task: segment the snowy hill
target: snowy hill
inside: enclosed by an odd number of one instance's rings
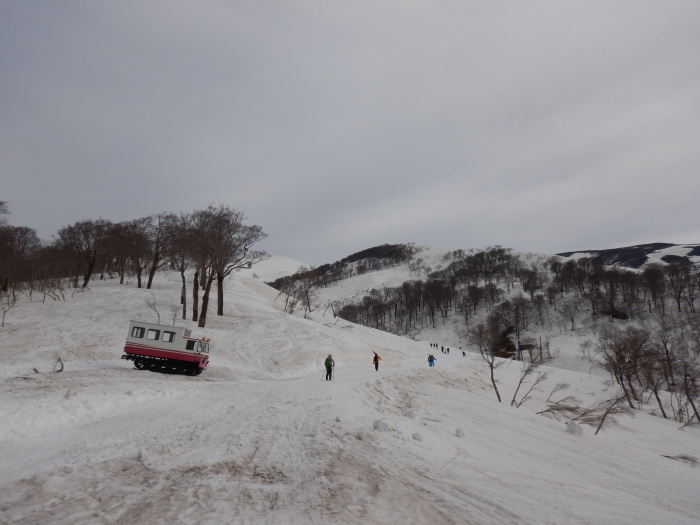
[[[633,268],[640,268],[650,263],[665,264],[686,261],[694,265],[700,265],[700,244],[687,244],[681,245],[665,243],[652,243],[627,247],[601,250],[586,250],[556,254],[566,259],[577,259],[583,257],[591,258],[596,263],[607,265],[612,265]]]
[[[610,398],[612,387],[606,376],[546,366],[547,378],[518,409],[510,404],[520,376],[521,363],[506,361],[496,372],[504,403],[496,401],[485,362],[475,353],[443,355],[430,348],[429,342],[455,344],[437,339],[411,340],[352,324],[319,309],[308,317],[285,313],[278,292],[263,283],[296,271],[300,263],[276,256],[228,279],[223,318],[211,314],[205,330],[179,318],[176,322],[212,339],[211,366],[199,377],[169,375],[137,370],[121,357],[129,319],[158,320],[146,301],[154,298],[163,323],[173,323],[169,307],[179,299],[179,274],[158,273],[153,291],[111,281],[94,281],[88,291],[66,292],[64,301],[22,298],[6,315],[6,326],[0,330],[0,392],[0,523],[104,524],[335,523],[339,524],[454,523],[697,524],[700,471],[692,461],[700,456],[699,430],[639,410],[595,436],[593,427],[581,424],[582,433],[568,432],[565,423],[539,415],[549,396],[575,396],[583,405]],[[341,285],[356,290],[405,279],[411,269],[398,267],[362,275]],[[322,362],[330,352],[336,360],[335,380],[324,382]],[[562,360],[577,364],[574,335],[570,345],[562,345]],[[432,268],[440,264],[441,248],[422,254]],[[437,353],[437,368],[427,368],[427,353]],[[377,373],[370,363],[375,350],[382,358]],[[55,373],[59,357],[65,369]]]

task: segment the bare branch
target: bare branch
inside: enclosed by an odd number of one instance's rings
[[[571,386],[567,383],[557,383],[550,393],[546,401],[549,402],[553,394],[557,393],[557,392],[565,390],[569,388]]]
[[[536,387],[543,381],[547,379],[547,372],[538,372],[535,380],[527,391],[516,405],[516,408],[518,408],[528,400],[530,399],[532,392],[537,390]]]
[[[557,401],[548,403],[548,409],[536,413],[539,415],[546,415],[551,416],[555,419],[560,420],[571,420],[580,414],[582,410],[577,399],[573,396],[568,396]]]
[[[699,462],[696,457],[685,454],[675,455],[677,456],[661,455],[663,457],[678,461],[681,461],[691,465],[693,467],[697,466]]]
[[[606,422],[615,422],[615,416],[622,415],[632,415],[632,409],[624,404],[626,398],[623,396],[613,400],[610,400],[603,405],[605,408],[600,417],[600,421],[594,434],[595,435],[606,426]]]
[[[157,308],[157,300],[154,294],[152,292],[145,300],[147,306],[154,310],[157,316],[158,320],[158,324],[160,324],[160,315]]]

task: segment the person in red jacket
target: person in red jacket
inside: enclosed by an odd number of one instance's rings
[[[375,351],[374,353],[373,362],[375,367],[375,371],[378,371],[379,361],[381,358]]]

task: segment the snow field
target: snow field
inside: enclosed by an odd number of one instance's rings
[[[503,403],[497,402],[485,364],[477,354],[455,352],[457,341],[445,341],[453,350],[449,356],[429,348],[429,341],[414,341],[350,324],[319,311],[307,319],[282,313],[282,303],[264,281],[296,271],[296,262],[276,257],[228,281],[224,317],[211,305],[206,328],[199,330],[189,321],[176,321],[212,339],[211,365],[200,377],[142,372],[120,359],[129,319],[156,320],[144,300],[152,293],[160,304],[161,321],[167,323],[167,307],[179,297],[179,275],[158,274],[155,290],[140,290],[108,281],[92,283],[89,291],[68,295],[64,303],[22,300],[8,315],[6,328],[0,331],[0,399],[0,523],[299,524],[393,524],[397,523],[466,524],[684,524],[697,523],[700,469],[662,456],[685,454],[700,458],[698,428],[678,429],[679,424],[641,411],[594,437],[592,428],[582,424],[582,435],[568,433],[565,423],[537,415],[555,384],[568,383],[563,395],[574,395],[584,404],[609,397],[611,388],[606,377],[584,371],[547,367],[548,379],[520,409],[509,406],[520,372],[519,363],[504,364],[496,371]],[[560,345],[570,364],[590,366],[573,355],[578,341],[571,340]],[[329,352],[336,360],[335,381],[324,381],[323,361]],[[383,357],[377,373],[370,362],[374,350]],[[436,368],[427,368],[428,352],[437,356]],[[53,372],[58,356],[64,363],[64,372]]]

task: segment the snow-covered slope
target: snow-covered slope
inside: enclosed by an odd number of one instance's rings
[[[567,260],[576,260],[582,258],[588,258],[600,264],[626,267],[638,269],[653,263],[664,265],[671,263],[687,262],[696,266],[700,265],[700,244],[689,244],[651,243],[626,247],[600,250],[584,250],[557,254]]]
[[[497,403],[485,363],[475,353],[443,355],[430,349],[428,341],[413,341],[351,324],[318,310],[308,319],[282,312],[283,301],[264,282],[296,271],[297,262],[275,257],[228,280],[223,318],[210,313],[206,329],[197,329],[192,321],[176,321],[213,340],[210,368],[197,378],[139,371],[120,358],[129,319],[157,320],[146,299],[154,296],[163,323],[173,322],[170,307],[179,298],[179,275],[159,273],[153,291],[118,285],[116,281],[94,282],[88,291],[67,291],[63,302],[22,299],[7,315],[5,328],[0,329],[0,523],[147,523],[151,524],[294,523],[342,524],[449,523],[498,524],[562,523],[697,524],[700,467],[664,456],[700,457],[698,428],[678,429],[679,424],[642,412],[595,436],[589,426],[580,435],[567,432],[565,424],[536,414],[556,384],[569,384],[562,395],[574,395],[584,404],[609,397],[611,388],[605,377],[551,368],[541,390],[519,408],[509,407],[519,374],[519,363],[504,364],[496,373],[504,403]],[[331,352],[337,362],[335,381],[324,381],[322,361]],[[374,350],[383,358],[377,373],[370,363]],[[427,368],[427,352],[437,353],[437,368]],[[59,356],[66,368],[53,372]]]

